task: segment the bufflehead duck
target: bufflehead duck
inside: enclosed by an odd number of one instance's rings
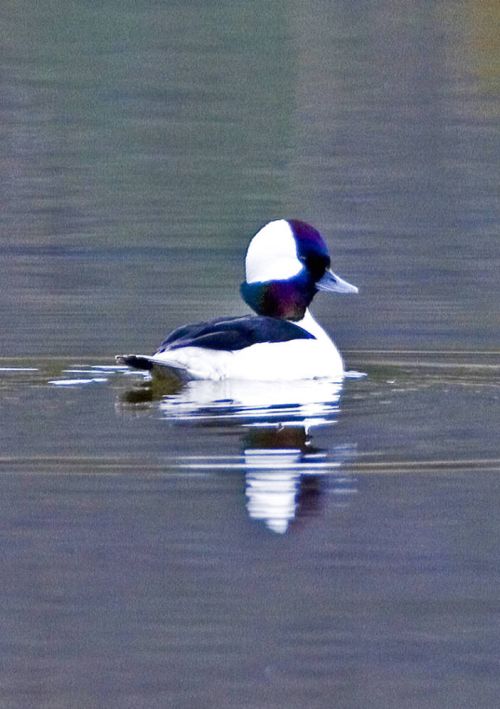
[[[302,221],[281,219],[267,223],[251,240],[245,257],[245,280],[241,286],[241,296],[257,315],[221,319],[179,327],[171,332],[152,356],[134,355],[117,355],[117,362],[136,368],[170,375],[181,381],[237,379],[274,381],[327,378],[340,379],[343,375],[343,361],[334,343],[310,314],[308,307],[317,291],[357,293],[358,289],[330,271],[330,258],[327,247],[320,233],[312,226]]]

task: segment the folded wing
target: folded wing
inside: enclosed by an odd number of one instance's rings
[[[157,351],[159,353],[184,347],[198,347],[215,350],[237,351],[258,343],[275,343],[301,339],[315,339],[312,334],[295,324],[285,320],[264,316],[243,316],[245,317],[221,319],[183,326],[171,332],[162,343]]]

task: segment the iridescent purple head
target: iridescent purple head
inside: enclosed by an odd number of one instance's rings
[[[325,290],[341,292],[358,292],[356,288],[332,273],[330,269],[330,258],[327,247],[320,233],[312,226],[302,221],[293,219],[272,221],[265,225],[253,238],[248,248],[245,261],[246,280],[241,287],[241,294],[246,303],[258,314],[293,320],[300,320],[318,290]]]

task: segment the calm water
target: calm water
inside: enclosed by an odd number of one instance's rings
[[[37,371],[2,371],[3,455],[0,461],[2,539],[2,706],[310,707],[495,706],[499,692],[500,572],[499,557],[500,453],[497,433],[500,392],[500,368],[485,357],[473,364],[448,357],[420,362],[389,360],[358,361],[369,376],[345,380],[344,386],[323,383],[287,387],[197,384],[177,392],[160,392],[144,379],[100,364],[41,361]]]
[[[1,5],[0,101],[0,521],[0,707],[11,708],[151,707],[276,709],[497,707],[500,690],[500,443],[500,302],[499,269],[500,79],[499,8],[495,1],[419,3],[315,2],[60,2],[30,4],[8,0]],[[167,331],[186,321],[247,312],[237,293],[247,240],[266,220],[283,216],[302,217],[320,228],[332,249],[334,270],[361,288],[359,297],[317,297],[315,313],[338,342],[353,373],[345,382],[286,386],[199,383],[170,392],[113,365],[117,351],[151,351]]]

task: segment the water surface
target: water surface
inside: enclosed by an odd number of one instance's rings
[[[213,390],[189,388],[166,394],[140,376],[100,363],[64,361],[14,362],[1,372],[1,402],[6,415],[3,427],[1,468],[3,537],[2,646],[2,698],[5,706],[331,706],[332,696],[340,706],[494,706],[498,692],[499,573],[497,508],[500,503],[500,452],[496,435],[500,389],[499,368],[488,356],[472,364],[449,356],[429,357],[419,364],[396,353],[350,355],[369,376],[317,387],[274,391],[260,407],[247,383]]]

